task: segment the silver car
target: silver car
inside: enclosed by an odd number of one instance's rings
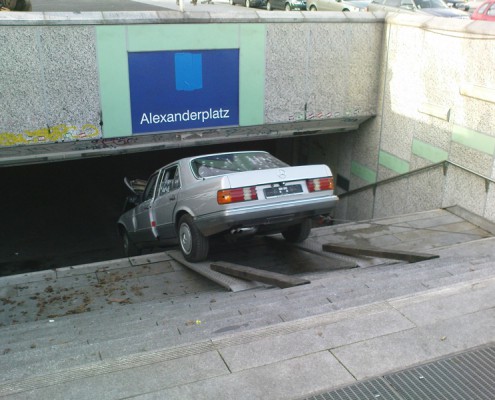
[[[230,238],[246,235],[276,233],[280,232],[288,242],[299,242],[305,240],[310,233],[313,217],[329,214],[339,198],[334,193],[334,182],[330,168],[325,165],[312,165],[292,167],[265,152],[257,151],[212,154],[182,159],[163,167],[151,175],[142,193],[134,190],[134,206],[122,215],[118,221],[119,231],[123,239],[125,252],[129,256],[139,254],[142,248],[155,246],[178,237],[181,250],[185,258],[190,261],[201,261],[207,257],[209,249],[209,237],[226,235]]]
[[[293,10],[302,11],[306,10],[306,0],[267,0],[266,4],[266,8],[268,11],[275,10],[280,10],[291,11]]]

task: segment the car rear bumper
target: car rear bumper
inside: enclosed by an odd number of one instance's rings
[[[204,236],[209,236],[226,231],[232,228],[243,227],[261,227],[265,228],[271,225],[277,225],[294,223],[305,218],[329,213],[335,206],[338,200],[336,195],[300,200],[287,201],[273,204],[250,206],[217,212],[201,216],[195,218],[195,223]]]

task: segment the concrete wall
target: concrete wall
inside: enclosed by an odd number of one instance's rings
[[[58,13],[0,14],[0,58],[10,78],[0,80],[2,103],[0,110],[0,166],[19,162],[55,161],[60,159],[182,146],[191,146],[219,142],[291,136],[295,133],[355,130],[361,122],[376,114],[380,53],[383,31],[383,17],[365,13],[347,14],[334,13],[319,15],[298,12],[288,13],[246,12],[236,7],[236,13],[228,14],[161,12],[131,13]],[[135,135],[132,130],[128,58],[129,52],[218,49],[239,48],[239,126],[223,128]]]
[[[401,15],[388,17],[383,42],[383,62],[380,66],[380,89],[377,117],[364,123],[355,134],[319,139],[316,146],[327,149],[328,157],[335,157],[335,146],[339,147],[337,172],[349,182],[350,190],[445,160],[452,162],[491,179],[495,179],[495,68],[495,25],[491,23]],[[375,218],[455,205],[463,207],[490,220],[495,220],[495,185],[484,179],[450,165],[445,174],[441,167],[382,186],[342,199],[336,218],[342,221]]]
[[[63,158],[75,153],[86,155],[106,151],[111,155],[126,148],[162,148],[265,137],[274,138],[314,130],[318,132],[346,132],[308,137],[300,142],[297,155],[302,162],[326,162],[332,167],[343,187],[356,188],[444,160],[449,160],[484,176],[495,178],[495,120],[495,26],[489,23],[402,15],[388,17],[385,24],[383,16],[364,13],[259,13],[229,15],[232,20],[208,14],[150,13],[58,15],[0,13],[0,59],[9,78],[0,80],[0,161],[50,159],[51,155],[63,148]],[[112,71],[122,69],[129,39],[133,34],[148,37],[158,31],[156,39],[141,41],[155,48],[167,48],[176,38],[165,33],[188,30],[195,32],[221,25],[235,32],[238,48],[259,54],[244,66],[241,85],[248,93],[254,86],[256,91],[240,96],[242,121],[240,128],[135,136],[126,129],[128,96],[125,91],[125,74],[115,79]],[[456,204],[495,221],[494,188],[487,181],[459,168],[449,167],[447,172],[437,169],[343,199],[337,211],[337,218],[343,221],[363,219],[417,211]],[[196,42],[196,33],[181,41],[188,48],[204,48],[218,45],[217,39]],[[117,59],[107,52],[116,43],[124,44]],[[360,125],[359,130],[349,131],[352,121]],[[250,103],[251,95],[255,98],[255,107]]]

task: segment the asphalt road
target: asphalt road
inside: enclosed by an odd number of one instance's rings
[[[137,1],[127,0],[74,0],[70,1],[56,0],[32,0],[33,6],[33,11],[42,12],[72,12],[135,11],[160,11],[169,10],[178,11],[180,7],[176,4],[176,0],[141,0]],[[183,6],[185,11],[233,11],[231,12],[242,11],[247,12],[260,9],[247,8],[240,6],[231,6],[228,0],[198,0],[197,5],[193,5],[190,0],[183,0]]]
[[[167,9],[167,8],[129,0],[106,0],[102,1],[94,0],[71,0],[67,1],[59,0],[32,0],[33,7],[33,11],[44,12],[55,12],[59,11],[66,12],[79,12],[102,11],[155,11]]]

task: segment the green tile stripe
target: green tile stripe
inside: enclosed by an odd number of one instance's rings
[[[387,152],[381,150],[379,153],[379,164],[391,170],[400,174],[407,173],[409,170],[409,163]]]
[[[190,50],[239,48],[239,29],[238,25],[232,24],[199,24],[175,25],[132,25],[127,27],[128,52],[149,51]]]
[[[245,24],[240,26],[240,68],[239,75],[240,83],[239,108],[240,112],[239,119],[239,126],[260,125],[264,123],[265,77],[265,42],[266,30],[264,25],[254,24]]]
[[[240,48],[239,95],[239,126],[259,125],[264,123],[265,38],[266,26],[262,24],[186,24],[184,25],[141,25],[119,26],[96,26],[98,62],[100,78],[100,97],[102,102],[103,122],[103,134],[104,138],[128,136],[132,135],[132,127],[127,52],[219,49]]]
[[[375,183],[377,175],[376,172],[369,168],[365,166],[354,161],[352,161],[351,164],[351,173],[355,175],[365,181],[369,183]]]
[[[435,163],[443,161],[448,159],[448,152],[429,144],[413,138],[412,150],[413,154]]]
[[[131,135],[132,131],[128,66],[125,36],[126,30],[125,26],[98,26],[96,30],[97,44],[97,52],[100,81],[100,95],[102,111],[102,115],[104,123],[102,127],[103,137],[107,138]]]
[[[453,129],[452,138],[453,141],[476,150],[486,153],[490,155],[493,155],[495,151],[495,138],[491,137],[479,132],[458,125],[454,125]]]
[[[379,151],[379,164],[391,170],[400,174],[405,173],[409,171],[409,163],[391,154],[384,151]]]

